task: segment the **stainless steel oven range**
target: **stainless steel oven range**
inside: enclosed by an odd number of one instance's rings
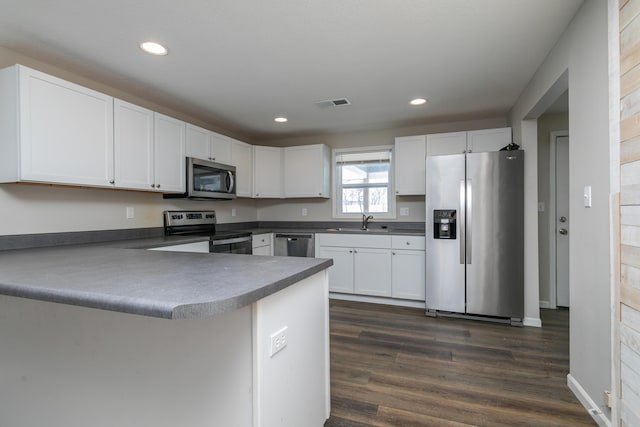
[[[221,232],[216,230],[216,215],[215,211],[164,211],[164,227],[166,235],[200,235],[209,236],[209,252],[216,253],[252,254],[252,240],[251,233],[247,232],[239,232],[227,231]]]

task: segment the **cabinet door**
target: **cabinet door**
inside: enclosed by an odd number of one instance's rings
[[[282,149],[278,147],[254,146],[254,196],[257,198],[278,198],[282,197]]]
[[[252,248],[252,254],[255,255],[266,256],[270,256],[272,255],[270,246],[260,246]]]
[[[427,156],[447,155],[454,154],[460,154],[465,152],[467,148],[467,132],[455,132],[453,133],[444,133],[427,135],[426,144]]]
[[[512,142],[512,136],[511,127],[506,128],[490,129],[485,130],[469,131],[467,138],[467,150],[474,152],[483,152],[498,151],[507,145]]]
[[[19,65],[19,105],[21,155],[20,156],[20,176],[22,180],[79,185],[102,186],[107,187],[112,186],[113,176],[113,98],[103,94]]]
[[[391,251],[388,249],[354,248],[354,290],[356,294],[379,296],[391,296]]]
[[[231,165],[236,166],[236,193],[238,197],[252,197],[253,175],[253,151],[251,145],[235,140],[231,140]]]
[[[412,250],[392,250],[392,298],[399,298],[425,301],[425,252]]]
[[[179,120],[158,113],[154,113],[154,177],[155,189],[162,192],[175,192],[180,193],[185,191],[186,172],[185,151],[185,123]]]
[[[330,197],[330,151],[327,145],[315,145],[288,147],[284,147],[284,196],[293,198],[298,197]]]
[[[262,255],[271,256],[273,255],[272,244],[273,238],[272,240],[273,234],[271,233],[263,233],[265,234],[252,235],[252,251],[253,255]]]
[[[186,124],[186,156],[207,160],[211,160],[211,155],[210,151],[211,147],[211,132],[205,129],[190,124]]]
[[[334,247],[330,247],[320,246],[319,251],[318,258],[332,258],[334,263],[329,269],[329,291],[336,292],[354,294],[354,256],[352,248]]]
[[[211,133],[211,160],[217,162],[225,164],[231,163],[231,141],[229,137],[215,133]]]
[[[153,111],[116,99],[114,103],[114,132],[115,160],[114,164],[115,186],[119,188],[149,190],[153,179]]]
[[[419,136],[403,137],[396,138],[394,150],[395,166],[395,186],[397,195],[425,195],[425,182],[426,178],[425,171],[426,145],[426,138],[423,134]]]

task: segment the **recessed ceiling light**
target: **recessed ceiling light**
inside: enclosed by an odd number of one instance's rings
[[[278,117],[274,118],[274,121],[280,123],[284,123],[288,121],[289,120],[285,117]]]
[[[411,106],[412,105],[416,106],[425,104],[428,101],[424,98],[416,98],[410,101]]]
[[[168,50],[165,47],[158,43],[154,42],[147,41],[140,44],[140,48],[146,52],[150,54],[159,56],[163,56],[168,54]]]

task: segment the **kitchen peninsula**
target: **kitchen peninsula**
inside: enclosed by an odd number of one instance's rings
[[[139,425],[168,426],[274,426],[322,425],[329,414],[328,294],[326,271],[332,260],[170,252],[145,250],[152,242],[140,241],[44,248],[0,252],[0,423],[4,426],[118,426]]]

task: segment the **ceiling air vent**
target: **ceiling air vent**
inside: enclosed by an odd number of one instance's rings
[[[332,107],[336,107],[340,106],[351,105],[350,101],[346,98],[337,98],[339,99],[334,99],[315,102],[316,105],[323,108]]]

